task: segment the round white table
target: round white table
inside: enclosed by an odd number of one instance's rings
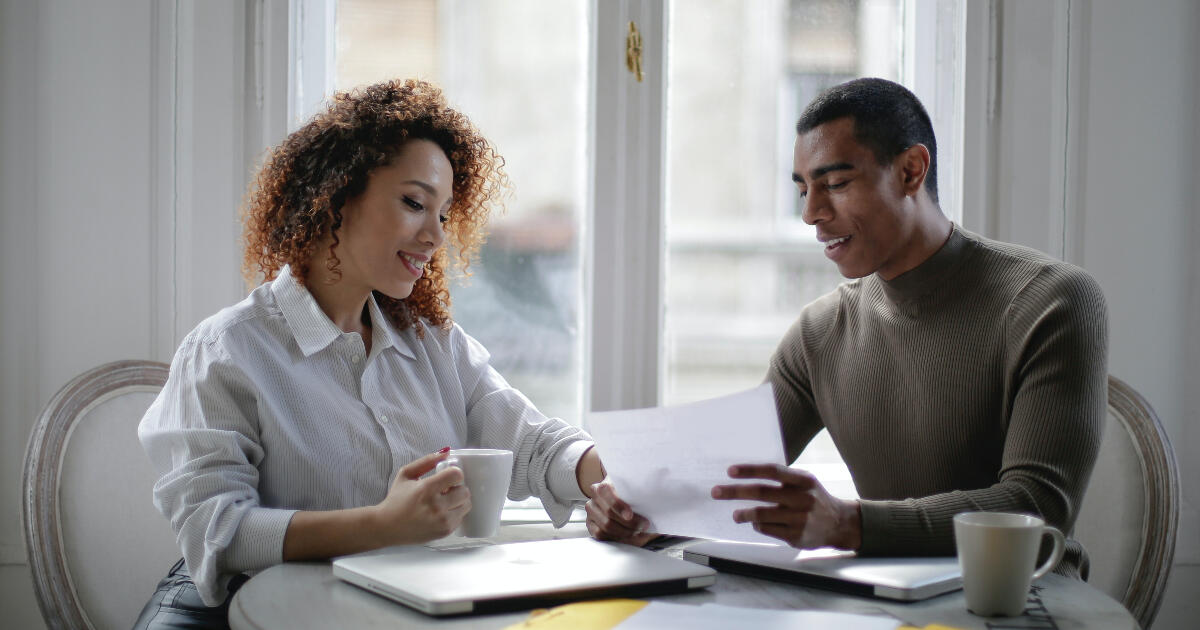
[[[781,609],[810,609],[890,616],[917,628],[934,623],[967,629],[996,630],[1019,629],[1058,630],[1137,630],[1137,623],[1121,604],[1085,583],[1050,574],[1034,584],[1024,616],[1011,618],[981,618],[967,612],[961,590],[919,602],[907,603],[860,597],[721,572],[715,585],[699,591],[653,599],[695,605],[712,602],[730,606]],[[237,630],[288,628],[343,628],[348,630],[374,628],[503,628],[528,618],[528,612],[444,618],[431,617],[334,578],[329,562],[284,563],[263,571],[247,582],[232,600],[229,616],[231,627]],[[582,524],[573,523],[558,531],[547,525],[505,525],[494,542],[509,542],[587,536]],[[680,558],[687,542],[660,551]],[[461,543],[463,539],[450,538],[430,544],[435,547]]]

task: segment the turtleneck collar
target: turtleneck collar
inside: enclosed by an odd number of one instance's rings
[[[889,281],[875,276],[887,298],[896,305],[910,303],[934,291],[950,277],[967,251],[970,239],[957,224],[954,224],[949,237],[942,247],[926,260],[913,269],[903,273]]]

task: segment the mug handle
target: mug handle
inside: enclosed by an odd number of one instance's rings
[[[1046,525],[1043,532],[1043,537],[1046,535],[1052,535],[1054,547],[1050,556],[1034,573],[1031,580],[1036,580],[1042,577],[1054,568],[1061,560],[1065,552],[1065,538],[1062,532],[1058,529],[1052,526]]]
[[[455,455],[451,455],[437,463],[435,469],[435,473],[440,472],[445,468],[451,466],[461,468],[459,459]]]

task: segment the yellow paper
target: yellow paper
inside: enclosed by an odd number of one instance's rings
[[[536,610],[530,613],[530,617],[525,621],[506,627],[505,630],[609,630],[647,605],[647,601],[627,599],[610,599],[572,603],[549,609]]]

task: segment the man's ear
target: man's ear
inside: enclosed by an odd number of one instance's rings
[[[922,188],[930,166],[930,155],[926,146],[918,143],[904,150],[896,159],[902,179],[902,188],[906,196],[915,196]]]

